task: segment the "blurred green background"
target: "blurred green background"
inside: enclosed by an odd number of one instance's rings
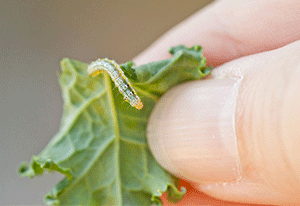
[[[63,56],[83,61],[88,63],[100,57],[107,57],[115,60],[120,63],[130,60],[145,49],[166,31],[212,1],[208,0],[197,1],[193,0],[151,0],[147,1],[131,0],[90,0],[86,1],[80,0],[0,0],[0,90],[0,205],[43,205],[43,198],[62,177],[58,174],[48,175],[32,179],[19,177],[17,171],[21,162],[30,161],[31,155],[37,155],[46,145],[59,129],[62,112],[62,102],[57,74],[60,70],[59,63]]]

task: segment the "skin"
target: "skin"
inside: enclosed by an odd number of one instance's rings
[[[299,108],[300,102],[300,72],[300,5],[298,0],[267,0],[263,1],[243,0],[220,0],[206,7],[172,29],[164,35],[146,50],[134,59],[138,65],[171,57],[166,51],[169,47],[180,44],[191,46],[199,43],[204,49],[204,56],[208,59],[208,64],[217,67],[209,78],[214,85],[214,80],[222,78],[236,78],[241,80],[238,93],[235,102],[236,108],[233,112],[236,121],[234,125],[237,141],[237,147],[240,164],[240,179],[230,184],[219,184],[227,181],[226,174],[221,175],[219,180],[202,180],[187,173],[190,167],[187,163],[171,157],[171,165],[166,163],[165,155],[171,155],[175,148],[180,146],[180,141],[172,138],[172,134],[168,137],[163,136],[160,132],[151,127],[151,134],[148,138],[151,149],[159,163],[169,171],[183,179],[188,179],[189,181],[182,180],[181,185],[186,186],[189,192],[183,200],[175,205],[247,205],[251,204],[280,205],[295,205],[300,204],[300,142],[299,138],[300,112]],[[204,83],[197,81],[186,85],[180,85],[163,96],[170,99],[188,89]],[[165,148],[165,151],[152,148],[161,148],[157,140],[174,142],[173,148]],[[160,109],[155,108],[150,120],[150,125],[159,118]],[[156,107],[164,109],[164,104],[161,100]],[[271,157],[275,158],[267,161],[265,157]],[[165,124],[166,129],[173,126]],[[165,198],[164,203],[168,205]]]

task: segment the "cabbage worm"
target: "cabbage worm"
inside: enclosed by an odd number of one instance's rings
[[[88,66],[87,73],[92,76],[95,76],[99,74],[103,71],[106,71],[110,76],[112,80],[115,84],[119,91],[124,97],[124,100],[130,103],[130,105],[136,108],[137,109],[142,109],[143,107],[141,100],[131,85],[128,79],[124,74],[124,73],[120,67],[114,60],[110,60],[106,58],[104,59],[98,59],[97,61],[93,62]]]

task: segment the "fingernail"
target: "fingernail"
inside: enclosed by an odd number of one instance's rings
[[[239,159],[237,149],[235,130],[235,109],[236,101],[240,79],[227,78],[225,79],[209,79],[191,82],[179,86],[171,90],[160,99],[153,111],[148,122],[147,135],[150,148],[156,159],[165,169],[178,176],[196,182],[206,183],[227,182],[234,181],[239,179]]]

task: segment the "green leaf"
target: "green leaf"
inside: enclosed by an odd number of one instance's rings
[[[198,45],[188,49],[182,45],[169,50],[174,56],[170,59],[151,63],[133,68],[133,63],[129,62],[121,67],[144,104],[144,108],[140,111],[134,108],[124,101],[122,96],[115,87],[108,74],[103,73],[94,78],[89,76],[86,71],[88,65],[74,60],[64,59],[61,63],[62,73],[60,77],[60,82],[64,104],[64,111],[59,132],[50,142],[40,155],[32,158],[30,165],[22,164],[19,171],[22,176],[34,177],[43,174],[44,170],[57,171],[67,176],[46,196],[45,200],[48,205],[149,205],[154,204],[161,205],[160,195],[167,191],[169,200],[175,202],[180,200],[184,193],[177,190],[173,177],[160,167],[153,157],[147,144],[146,135],[146,127],[149,116],[155,104],[164,93],[172,87],[183,82],[202,78],[209,74],[211,69],[205,65],[205,59],[202,55],[202,49]]]
[[[123,71],[125,75],[126,76],[130,79],[135,81],[137,80],[137,76],[135,70],[136,69],[131,68],[135,65],[134,64],[132,61],[128,61],[130,62],[126,62],[125,64],[120,65],[120,66]]]

